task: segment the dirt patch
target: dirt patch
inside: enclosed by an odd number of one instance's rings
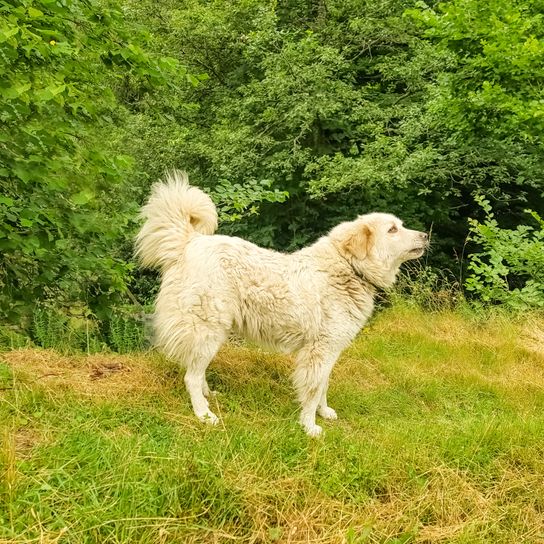
[[[1,354],[2,361],[12,367],[15,382],[20,381],[30,385],[38,385],[45,388],[68,389],[93,397],[104,397],[119,396],[134,393],[152,393],[164,389],[165,376],[157,357],[149,356],[135,356],[112,354],[104,354],[65,356],[50,350],[35,350],[24,349]]]
[[[103,379],[109,377],[112,373],[119,372],[130,372],[133,370],[129,367],[119,362],[113,362],[111,363],[102,363],[98,365],[92,367],[90,375],[90,380]]]

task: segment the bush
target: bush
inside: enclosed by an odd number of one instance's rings
[[[107,338],[109,346],[118,353],[127,353],[143,351],[149,347],[150,343],[151,332],[149,326],[149,321],[150,315],[138,308],[132,307],[126,307],[122,308],[118,308],[113,311],[107,324],[108,329]]]
[[[33,314],[32,338],[35,344],[43,348],[54,349],[67,353],[82,351],[89,353],[101,351],[106,347],[101,337],[98,322],[89,309],[83,306],[76,306],[69,308],[61,308],[48,304],[39,304]]]
[[[471,273],[465,281],[466,289],[474,293],[485,302],[505,304],[513,309],[544,308],[544,221],[535,211],[526,210],[538,226],[520,225],[514,229],[500,228],[491,210],[490,202],[479,196],[477,200],[486,214],[483,224],[475,219],[470,219],[470,239],[481,246],[481,251],[470,255],[468,269]]]
[[[131,187],[125,180],[133,165],[132,157],[114,151],[111,141],[112,126],[122,125],[126,113],[114,91],[125,81],[131,78],[141,82],[141,92],[149,93],[162,85],[169,86],[170,74],[179,69],[174,60],[144,53],[146,35],[128,24],[117,2],[66,0],[62,2],[16,0],[0,3],[0,56],[3,70],[0,85],[0,117],[3,129],[0,136],[0,319],[25,327],[30,323],[36,301],[55,300],[64,306],[84,301],[96,308],[105,307],[124,293],[132,265],[122,259],[119,250],[138,207],[130,198]]]

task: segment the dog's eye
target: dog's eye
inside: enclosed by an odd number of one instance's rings
[[[388,231],[388,233],[396,233],[398,230],[397,226],[395,225],[393,225]]]

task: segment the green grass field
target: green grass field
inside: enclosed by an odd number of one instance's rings
[[[181,374],[175,365],[154,354],[127,356],[108,354],[66,356],[47,350],[23,349],[0,354],[0,542],[81,543],[303,542],[360,543],[454,542],[459,543],[544,543],[544,320],[534,316],[512,319],[499,315],[485,319],[463,312],[428,313],[402,307],[381,311],[338,362],[331,379],[330,402],[341,418],[336,422],[323,422],[325,436],[310,440],[297,425],[297,409],[289,379],[291,359],[244,346],[226,346],[209,369],[209,382],[219,392],[212,402],[223,423],[214,429],[198,423],[191,413]]]

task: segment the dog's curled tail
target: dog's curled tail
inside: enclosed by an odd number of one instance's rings
[[[217,228],[217,213],[216,208],[210,197],[198,188],[189,186],[187,173],[175,170],[168,173],[165,180],[157,183],[152,187],[152,191],[148,201],[141,210],[141,216],[146,220],[136,238],[136,255],[144,266],[165,270],[178,261],[186,244],[190,237],[195,231],[202,234],[213,234]]]

